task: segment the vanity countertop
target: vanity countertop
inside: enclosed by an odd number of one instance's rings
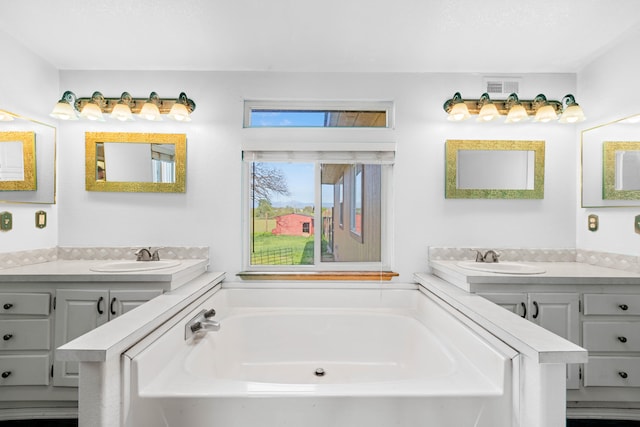
[[[469,292],[476,292],[482,285],[493,284],[509,284],[516,285],[520,284],[561,285],[640,285],[640,274],[627,271],[577,262],[518,262],[518,264],[530,264],[544,269],[545,273],[535,274],[509,274],[478,271],[465,268],[458,265],[459,261],[432,261],[428,262],[434,275],[439,277]]]
[[[4,269],[0,269],[0,287],[5,284],[28,283],[95,282],[150,282],[166,284],[166,290],[172,290],[206,271],[209,263],[208,259],[184,259],[179,261],[178,265],[170,267],[149,270],[113,272],[96,271],[92,270],[114,263],[127,262],[126,260],[60,260],[28,265]],[[149,261],[147,265],[152,266],[153,261]]]

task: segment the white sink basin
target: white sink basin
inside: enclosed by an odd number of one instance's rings
[[[541,274],[546,272],[546,270],[540,267],[535,265],[511,262],[484,263],[471,261],[462,261],[457,263],[458,266],[466,269],[492,273],[511,274],[520,274],[524,275],[529,274]]]
[[[91,267],[90,270],[96,272],[129,272],[146,271],[157,270],[166,268],[175,267],[181,264],[181,261],[177,260],[163,260],[159,261],[111,261],[95,267]]]

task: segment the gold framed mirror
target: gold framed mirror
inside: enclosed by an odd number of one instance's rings
[[[447,140],[445,146],[446,157],[445,176],[445,198],[484,199],[544,199],[544,191],[545,141],[483,140]]]
[[[636,157],[640,162],[640,140],[638,140],[640,121],[640,115],[636,114],[614,120],[582,130],[581,135],[581,207],[585,208],[604,207],[635,207],[640,206],[640,185],[634,177],[637,173],[637,168],[640,164],[636,162]]]
[[[175,193],[186,192],[186,134],[85,132],[85,165],[86,175],[85,179],[87,191],[119,192],[156,192]]]
[[[25,116],[5,110],[0,109],[0,117],[10,117],[11,119],[0,120],[0,132],[3,136],[0,140],[0,145],[5,144],[5,154],[11,152],[8,164],[13,164],[11,174],[17,173],[14,166],[22,161],[23,167],[13,178],[0,181],[0,203],[56,204],[56,148],[57,130],[56,126]],[[4,164],[7,159],[3,159],[4,154],[0,154],[0,164]],[[24,178],[13,179],[18,175]],[[16,184],[12,181],[21,181]],[[0,169],[5,169],[1,165]]]
[[[36,191],[37,187],[37,178],[35,147],[35,132],[31,131],[13,131],[11,132],[0,132],[0,191]]]

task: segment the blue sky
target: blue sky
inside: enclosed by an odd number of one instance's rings
[[[324,127],[325,111],[284,111],[262,110],[256,110],[251,112],[251,127]]]

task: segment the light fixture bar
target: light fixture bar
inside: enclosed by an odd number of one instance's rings
[[[478,115],[483,105],[481,99],[465,99],[461,101],[466,105],[468,110],[471,115]],[[511,106],[508,100],[491,100],[500,115],[507,115]],[[524,107],[528,115],[535,116],[537,110],[534,106],[534,100],[519,100],[520,104]],[[552,100],[546,100],[555,110],[560,115],[563,110],[561,101]],[[443,107],[446,112],[450,113],[453,106],[453,98],[446,101]]]
[[[168,114],[173,106],[179,99],[174,99],[160,98],[158,105],[161,114]],[[147,102],[148,98],[132,98],[129,102],[132,114],[139,114],[143,105]],[[108,98],[104,97],[104,105],[101,110],[105,114],[110,114],[115,106],[120,101],[121,97],[113,98]],[[91,101],[92,98],[78,98],[75,103],[76,110],[81,111],[84,106]],[[191,113],[195,110],[195,103],[189,99],[190,103],[186,105],[188,111]]]
[[[124,92],[118,97],[104,97],[98,90],[90,97],[77,97],[72,91],[66,91],[56,105],[50,116],[63,120],[76,120],[80,118],[103,121],[106,113],[112,118],[120,120],[132,120],[132,114],[139,115],[146,103],[152,103],[157,109],[155,113],[157,117],[152,118],[140,116],[149,120],[162,120],[157,113],[179,121],[190,121],[189,115],[195,110],[196,106],[195,102],[187,97],[182,91],[177,98],[161,98],[153,91],[149,97],[141,98],[133,98],[128,92]],[[112,115],[115,108],[116,114]]]

